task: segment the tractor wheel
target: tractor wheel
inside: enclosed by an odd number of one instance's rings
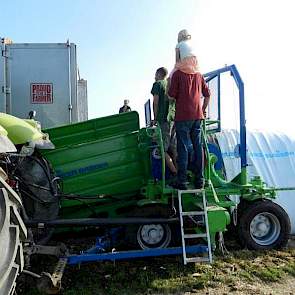
[[[259,250],[279,249],[287,245],[291,227],[289,218],[285,211],[278,205],[268,200],[263,200],[252,203],[242,209],[243,210],[240,215],[238,226],[238,231],[239,239],[244,247],[245,245],[248,249]]]
[[[17,278],[20,272],[23,270],[24,262],[22,243],[26,238],[27,233],[26,228],[17,209],[22,206],[21,201],[16,194],[16,193],[11,190],[7,191],[5,188],[0,188],[0,291],[1,295],[9,295],[14,293]]]

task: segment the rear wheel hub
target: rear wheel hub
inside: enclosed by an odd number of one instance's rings
[[[254,241],[258,244],[263,246],[267,246],[270,245],[276,241],[280,235],[281,229],[280,223],[277,217],[273,214],[269,212],[262,212],[264,213],[257,214],[253,219],[250,224],[250,234]]]

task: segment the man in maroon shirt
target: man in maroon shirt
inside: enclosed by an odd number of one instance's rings
[[[208,105],[210,97],[210,92],[202,75],[198,72],[194,74],[187,74],[179,70],[177,70],[172,76],[168,94],[176,100],[176,108],[175,121],[177,141],[178,165],[178,173],[177,177],[178,181],[176,188],[183,190],[187,189],[186,185],[187,179],[188,153],[189,147],[192,143],[194,152],[194,164],[195,184],[196,189],[203,188],[204,184],[203,169],[203,159],[201,135],[201,122],[204,118],[205,111]],[[205,98],[201,102],[201,94]]]

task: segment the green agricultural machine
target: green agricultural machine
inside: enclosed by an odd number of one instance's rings
[[[275,189],[266,187],[261,178],[247,179],[246,131],[244,107],[244,86],[236,67],[232,65],[210,73],[206,74],[207,83],[217,83],[217,90],[211,103],[216,106],[216,118],[203,122],[202,133],[205,163],[205,190],[194,190],[194,174],[188,170],[189,187],[186,191],[175,190],[171,185],[172,180],[165,166],[164,151],[160,128],[156,127],[140,128],[138,112],[130,112],[49,129],[41,131],[40,127],[36,121],[19,119],[6,114],[0,114],[1,133],[7,148],[9,140],[14,144],[15,150],[1,149],[1,165],[3,172],[1,179],[1,208],[0,229],[14,227],[18,229],[15,235],[13,253],[3,253],[0,257],[6,257],[15,267],[17,254],[22,257],[23,250],[19,245],[24,245],[25,256],[35,253],[50,254],[57,253],[61,257],[56,274],[49,279],[57,290],[65,264],[75,264],[88,261],[100,261],[106,259],[119,259],[160,255],[182,254],[185,262],[212,261],[212,252],[216,247],[217,241],[222,242],[224,232],[230,229],[244,247],[251,249],[277,249],[285,246],[289,238],[290,228],[290,220],[285,211],[271,200],[275,198]],[[220,81],[223,73],[230,73],[236,83],[239,93],[240,123],[240,143],[237,147],[237,155],[240,159],[240,173],[233,179],[227,180],[225,174],[220,150],[215,139],[215,134],[221,130],[220,109]],[[82,254],[70,253],[61,248],[57,251],[47,244],[54,233],[67,232],[75,232],[81,237],[84,228],[94,228],[104,239],[99,239],[95,246]],[[4,262],[0,259],[0,287],[6,285],[8,291],[3,294],[11,294],[16,275],[24,267],[22,262],[15,272],[15,276],[10,275],[1,266]],[[128,251],[108,254],[99,253],[103,244]],[[238,196],[240,201],[233,201],[233,196]],[[201,251],[201,256],[190,256]],[[28,235],[24,232],[28,227]],[[20,212],[14,215],[10,212]],[[0,231],[0,237],[5,233]]]

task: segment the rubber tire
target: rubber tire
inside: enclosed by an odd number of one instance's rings
[[[249,202],[246,206],[245,204],[239,214],[238,229],[238,236],[242,246],[252,250],[261,250],[280,249],[286,246],[289,239],[291,229],[290,220],[287,214],[284,209],[277,204],[271,201],[267,200],[260,200],[262,201]],[[250,223],[257,214],[267,212],[271,213],[277,217],[281,227],[281,231],[277,239],[272,244],[268,245],[260,245],[251,237],[250,230]]]
[[[22,205],[21,201],[17,194],[12,189],[0,188],[0,291],[1,295],[9,295],[14,294],[16,284],[16,280],[18,276],[23,269],[24,265],[24,257],[22,244],[25,240],[27,235],[27,230],[18,211]],[[4,185],[0,182],[0,187]]]

